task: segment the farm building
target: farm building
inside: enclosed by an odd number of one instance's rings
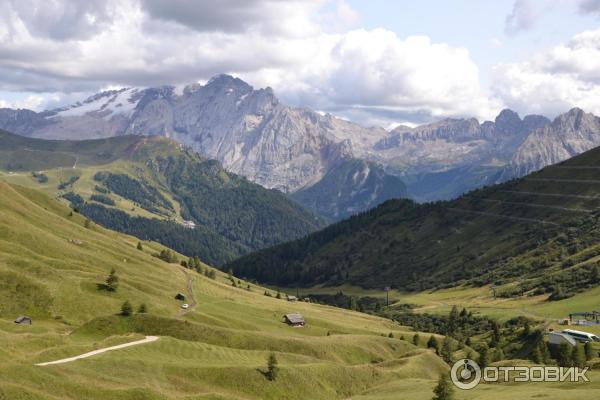
[[[287,298],[288,301],[292,302],[296,302],[298,300],[296,296],[292,296],[288,295]]]
[[[284,319],[287,324],[296,327],[301,327],[305,326],[305,322],[304,318],[301,314],[295,313],[291,313],[293,314],[288,314],[284,315]]]
[[[30,317],[24,316],[19,316],[14,322],[18,324],[26,325],[30,325],[32,324],[32,320]]]
[[[176,300],[184,301],[185,299],[185,295],[181,293],[177,293],[175,297]]]

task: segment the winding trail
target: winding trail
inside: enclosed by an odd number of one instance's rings
[[[107,352],[121,349],[129,347],[148,343],[153,342],[160,338],[156,336],[146,336],[145,339],[113,346],[92,351],[87,353],[72,357],[49,362],[40,363],[34,364],[37,366],[44,366],[60,364],[69,363],[80,359],[84,359],[89,357]]]
[[[190,307],[187,309],[183,309],[180,315],[185,315],[189,313],[195,309],[197,305],[197,302],[194,296],[193,289],[193,278],[188,272],[188,271],[183,268],[182,267],[182,271],[185,276],[187,281],[186,288],[189,300],[189,303],[188,303]]]

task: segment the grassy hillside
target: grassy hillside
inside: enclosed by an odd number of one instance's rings
[[[433,386],[436,376],[447,368],[434,353],[397,338],[410,331],[386,320],[354,312],[306,303],[292,303],[264,295],[265,289],[245,281],[234,287],[224,274],[218,273],[214,280],[175,264],[168,264],[153,256],[162,246],[144,241],[142,251],[136,249],[137,239],[107,230],[95,224],[85,227],[85,219],[39,191],[0,182],[0,399],[31,399],[323,399],[347,398],[406,377],[417,379],[427,386]],[[37,367],[32,364],[77,355],[94,349],[139,339],[143,334],[162,336],[157,342],[129,348],[62,365]],[[280,377],[273,383],[265,379],[266,357],[275,351],[281,367]],[[302,312],[309,324],[304,329],[290,328],[280,320],[283,313]],[[136,308],[144,302],[150,313],[125,317],[116,315],[126,299]],[[121,284],[115,292],[97,289],[113,267],[117,272]],[[198,304],[184,315],[174,296],[178,291],[186,294],[188,302]],[[34,321],[32,326],[15,326],[12,319],[21,314],[30,315]],[[392,331],[395,338],[386,337]]]
[[[107,230],[95,224],[85,227],[85,219],[57,201],[36,190],[0,183],[0,372],[0,399],[12,399],[170,400],[228,399],[348,399],[377,400],[401,398],[430,400],[437,376],[449,368],[431,351],[411,343],[413,332],[388,320],[346,310],[302,302],[292,303],[274,297],[276,291],[235,279],[235,288],[225,274],[218,272],[213,279],[151,256],[164,248],[156,243],[143,242],[143,250],[138,250],[136,238]],[[592,384],[517,384],[483,385],[472,391],[457,393],[459,399],[494,398],[494,393],[516,398],[535,398],[546,395],[561,399],[574,395],[583,400],[598,398],[598,372],[591,372]],[[159,335],[159,341],[107,353],[65,364],[42,367],[33,364],[78,355],[92,350],[140,339],[144,335]],[[281,315],[290,312],[301,312],[307,320],[306,328],[292,328],[281,322]],[[124,300],[129,300],[136,309],[143,302],[150,312],[126,317],[117,314]],[[265,378],[267,355],[275,353],[281,372],[274,382]],[[117,291],[109,292],[98,288],[113,267],[121,280]],[[193,308],[185,314],[173,295],[178,292],[184,293]],[[19,326],[11,321],[21,313],[33,317],[33,326]]]
[[[454,201],[420,204],[405,200],[390,201],[368,212],[341,222],[302,239],[258,252],[235,261],[229,265],[237,274],[255,278],[262,282],[285,285],[338,285],[347,283],[368,288],[381,288],[389,286],[405,290],[418,290],[466,285],[477,287],[494,284],[500,287],[497,295],[507,297],[527,295],[553,295],[557,300],[600,284],[597,269],[600,253],[598,221],[600,200],[600,183],[596,177],[600,164],[600,148],[558,165],[550,167],[521,179],[471,192]]]
[[[242,254],[302,236],[324,225],[324,221],[276,191],[267,190],[240,177],[226,172],[217,162],[204,159],[188,149],[166,138],[132,136],[86,141],[50,141],[26,138],[0,131],[0,170],[4,171],[3,178],[11,182],[41,189],[53,196],[62,197],[83,214],[104,226],[148,240],[156,240],[190,256],[194,255],[213,264],[221,264]],[[183,220],[193,221],[197,225],[195,231],[182,226]]]

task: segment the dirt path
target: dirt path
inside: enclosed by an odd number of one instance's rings
[[[193,291],[193,278],[188,272],[188,271],[182,268],[182,271],[185,276],[187,281],[186,286],[186,292],[187,290],[189,308],[187,309],[182,310],[181,314],[179,315],[185,315],[189,313],[195,309],[197,305],[197,301],[195,299]]]
[[[80,355],[72,357],[54,361],[34,364],[37,366],[46,366],[51,365],[62,364],[72,362],[80,359],[84,359],[89,357],[107,352],[121,349],[129,347],[143,344],[153,342],[160,338],[156,336],[146,336],[145,339],[105,348],[96,350]]]

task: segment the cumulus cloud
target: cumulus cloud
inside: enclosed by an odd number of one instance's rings
[[[415,119],[424,120],[436,116],[474,115],[491,118],[495,106],[487,98],[479,85],[479,74],[466,49],[433,42],[426,36],[402,38],[385,29],[363,30],[346,30],[361,17],[344,1],[308,0],[224,0],[219,7],[208,7],[209,1],[176,0],[169,2],[150,0],[92,0],[70,9],[65,1],[22,0],[34,7],[34,11],[26,11],[17,0],[0,0],[9,4],[11,24],[0,25],[0,90],[61,93],[64,100],[71,93],[91,92],[107,86],[149,86],[186,83],[207,79],[218,73],[232,73],[256,86],[271,86],[285,101],[331,112],[365,123],[387,124],[391,121]]]
[[[600,29],[584,32],[574,36],[570,41],[539,53],[526,62],[502,64],[496,67],[494,73],[495,77],[493,87],[495,93],[509,106],[523,111],[553,115],[564,112],[568,108],[576,106],[600,115]]]
[[[475,114],[481,116],[490,116],[492,106],[484,95],[479,83],[478,69],[471,59],[466,49],[452,47],[446,44],[432,43],[428,37],[418,36],[401,39],[394,33],[385,29],[365,30],[359,29],[340,35],[332,35],[326,40],[321,41],[322,49],[308,56],[306,64],[312,67],[295,71],[291,82],[286,71],[275,72],[265,80],[277,81],[276,87],[287,97],[301,96],[297,103],[317,104],[319,109],[358,109],[374,113],[403,115],[424,113],[430,116],[461,115]]]
[[[113,14],[113,10],[110,2],[102,0],[90,0],[73,2],[40,0],[0,0],[3,12],[1,17],[6,27],[13,33],[17,33],[22,26],[33,36],[44,37],[57,40],[86,39],[97,33],[109,24]]]

